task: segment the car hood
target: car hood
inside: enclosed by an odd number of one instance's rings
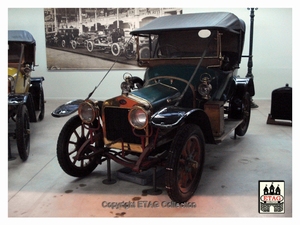
[[[174,104],[174,101],[172,101],[180,96],[180,92],[175,88],[161,83],[157,83],[155,84],[149,85],[140,89],[134,91],[129,94],[128,97],[131,98],[137,99],[141,99],[148,102],[153,111],[154,112],[155,112],[163,107]]]

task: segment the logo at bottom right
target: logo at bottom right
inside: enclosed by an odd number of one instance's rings
[[[259,213],[264,214],[274,214],[285,213],[285,209],[284,204],[285,203],[284,198],[284,181],[280,180],[262,180],[258,182],[259,194]]]

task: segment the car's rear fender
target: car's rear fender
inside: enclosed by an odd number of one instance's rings
[[[171,106],[163,109],[159,111],[152,116],[150,120],[152,126],[162,129],[174,129],[179,128],[182,124],[191,123],[196,124],[200,127],[203,132],[206,142],[207,143],[215,143],[209,119],[207,115],[203,110],[199,109],[190,109]]]
[[[253,78],[248,77],[244,78],[236,77],[238,78],[235,78],[236,87],[236,91],[235,95],[242,96],[247,92],[251,95],[249,96],[254,96],[255,94],[255,92]]]
[[[31,77],[30,81],[31,83],[29,90],[29,91],[32,95],[34,103],[34,107],[36,111],[39,111],[41,107],[41,101],[40,101],[42,97],[41,95],[43,94],[43,89],[42,82],[44,81],[44,77]]]

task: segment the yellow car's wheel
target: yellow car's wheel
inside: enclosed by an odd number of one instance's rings
[[[16,136],[17,146],[20,157],[23,161],[26,161],[29,155],[30,149],[30,122],[28,110],[26,106],[27,105],[20,105],[17,110],[16,121]]]

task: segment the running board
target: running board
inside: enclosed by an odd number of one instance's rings
[[[224,132],[221,136],[215,137],[213,138],[215,138],[215,142],[218,143],[222,142],[228,135],[240,125],[243,121],[244,120],[233,120],[225,119],[224,122]]]

